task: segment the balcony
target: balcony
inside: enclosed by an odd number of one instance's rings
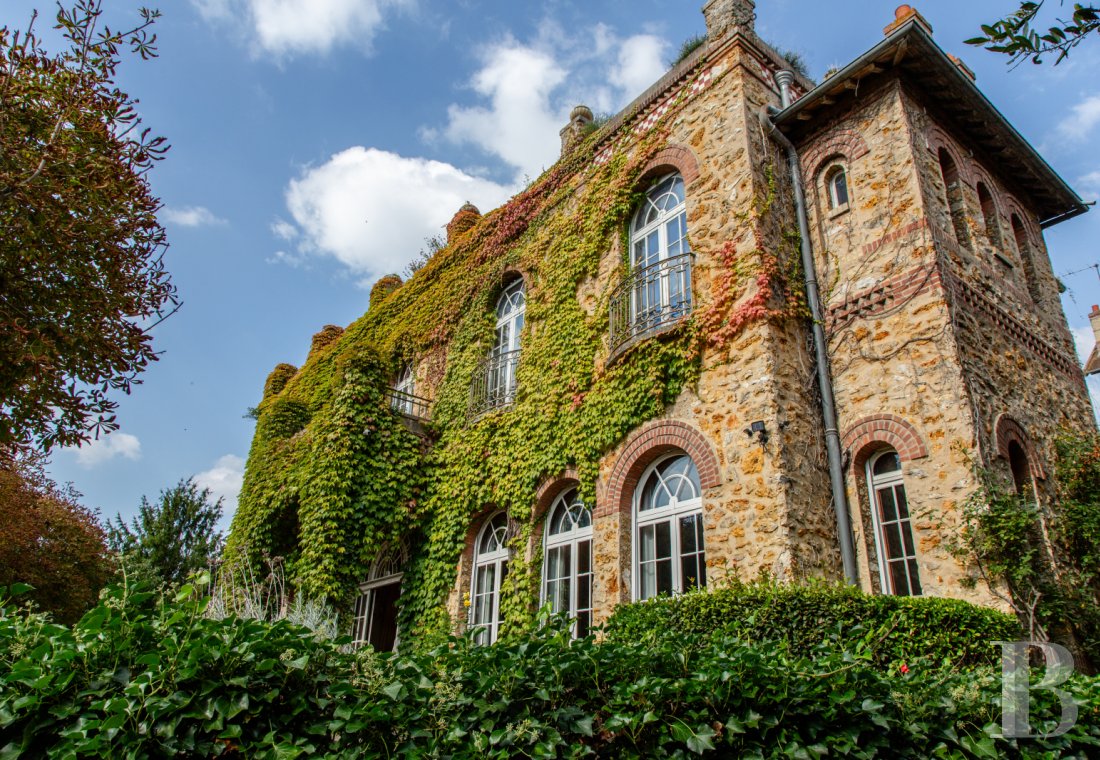
[[[431,402],[432,401],[392,387],[386,389],[386,395],[390,402],[391,409],[397,413],[409,419],[421,422],[430,422]]]
[[[637,342],[670,329],[690,315],[693,307],[691,284],[692,253],[688,253],[665,259],[643,268],[632,271],[610,298],[610,356],[615,357]]]
[[[476,371],[471,389],[469,413],[472,420],[489,412],[509,405],[515,400],[516,390],[516,371],[520,354],[519,349],[492,355],[483,360]]]

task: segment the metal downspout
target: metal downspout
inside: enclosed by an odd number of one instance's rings
[[[859,586],[859,578],[856,566],[854,544],[842,462],[842,454],[835,405],[834,393],[824,330],[824,316],[817,282],[798,153],[788,138],[780,132],[767,113],[761,113],[760,117],[764,127],[786,150],[793,189],[801,243],[801,258],[804,271],[807,298],[811,313],[818,383],[822,399],[822,411],[833,505],[835,511],[845,579],[848,583]],[[782,107],[786,108],[790,103],[790,85],[793,80],[792,71],[779,71],[775,78],[781,89]]]

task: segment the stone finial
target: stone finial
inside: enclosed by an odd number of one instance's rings
[[[755,0],[709,0],[702,9],[705,19],[708,39],[715,40],[721,38],[732,32],[739,32],[743,34],[750,35],[754,33],[755,13]]]
[[[381,277],[372,287],[369,296],[369,304],[372,306],[380,302],[400,287],[403,283],[402,278],[395,274],[391,274]]]
[[[914,8],[906,3],[897,7],[895,11],[895,19],[883,29],[884,36],[888,36],[910,20],[915,20],[930,36],[933,32],[933,29],[929,22]]]
[[[588,128],[594,121],[594,116],[591,110],[585,105],[578,105],[571,111],[569,123],[560,130],[561,144],[561,155],[565,155],[570,150],[584,137]]]
[[[460,208],[446,227],[447,243],[450,244],[456,239],[474,226],[481,217],[479,209],[467,200]]]

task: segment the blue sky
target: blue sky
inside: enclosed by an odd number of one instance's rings
[[[139,99],[144,123],[174,146],[152,175],[172,244],[166,260],[186,305],[154,332],[161,357],[130,396],[120,398],[119,432],[83,448],[56,452],[50,470],[56,480],[73,482],[89,506],[130,517],[142,499],[190,475],[223,496],[231,513],[254,426],[244,413],[259,401],[265,376],[279,362],[303,363],[312,334],[328,323],[346,325],[366,311],[369,285],[382,274],[401,271],[467,198],[487,212],[557,158],[559,130],[573,105],[584,102],[598,112],[616,112],[660,76],[684,39],[704,31],[700,1],[638,0],[517,2],[450,0],[162,0],[163,18],[157,23],[160,57],[154,61],[125,60],[118,73],[121,86]],[[1015,7],[1013,0],[960,2],[937,0],[915,4],[932,25],[939,45],[964,58],[993,102],[1087,201],[1100,194],[1100,37],[1082,45],[1059,67],[1024,65],[1011,71],[1002,57],[961,44],[985,23]],[[892,18],[896,2],[759,0],[757,31],[775,45],[802,53],[816,78],[831,66],[845,64],[881,39],[881,30]],[[1047,238],[1058,275],[1088,267],[1100,260],[1100,211],[1048,230]],[[1100,277],[1092,269],[1062,278],[1070,288],[1063,302],[1081,352],[1091,348],[1088,305],[1100,301]],[[42,0],[4,0],[0,25],[23,26],[35,6],[50,20],[54,11]],[[107,0],[112,25],[120,27],[136,18],[137,1]]]

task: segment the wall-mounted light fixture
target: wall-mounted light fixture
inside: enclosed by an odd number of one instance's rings
[[[744,431],[749,438],[755,438],[762,446],[766,444],[769,438],[764,421],[757,420],[751,423]]]

